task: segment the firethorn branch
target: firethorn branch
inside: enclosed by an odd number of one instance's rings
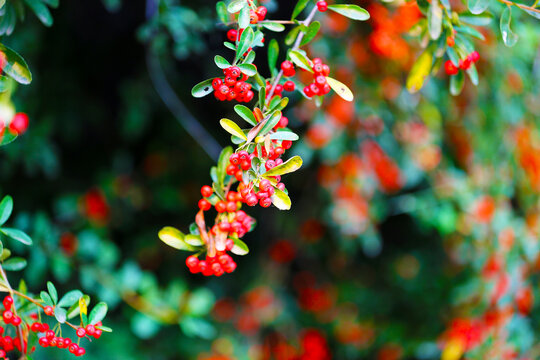
[[[14,291],[10,285],[9,281],[5,272],[5,271],[1,265],[0,266],[0,274],[5,285],[8,289],[10,294],[13,295]],[[17,326],[17,332],[18,330],[19,337],[21,340],[22,353],[26,355],[26,345],[24,341],[22,341],[23,338],[23,334],[21,326]],[[17,313],[15,306],[13,306],[13,312],[15,316],[18,316]]]

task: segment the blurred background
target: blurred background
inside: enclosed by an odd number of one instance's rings
[[[512,26],[521,39],[511,50],[503,45],[496,18],[480,29],[487,40],[478,42],[480,83],[476,88],[468,81],[460,96],[451,97],[443,70],[433,77],[419,94],[410,95],[403,85],[419,50],[419,44],[409,30],[424,18],[415,3],[358,2],[372,14],[368,22],[354,23],[329,11],[320,17],[321,33],[307,51],[331,64],[333,76],[349,85],[357,97],[352,104],[330,95],[320,108],[294,94],[286,114],[291,128],[302,136],[290,151],[305,158],[302,170],[286,178],[294,207],[288,212],[271,209],[247,209],[258,221],[256,230],[245,237],[251,254],[237,259],[237,271],[216,279],[189,274],[184,264],[186,255],[159,242],[157,231],[168,224],[186,230],[196,214],[200,186],[210,183],[209,170],[216,160],[210,157],[230,142],[217,120],[233,114],[231,104],[190,97],[191,86],[219,73],[213,62],[214,55],[232,55],[222,45],[227,29],[217,24],[214,1],[64,1],[53,13],[54,26],[46,29],[32,13],[4,43],[22,51],[35,77],[31,86],[19,87],[13,98],[17,110],[30,114],[29,132],[0,152],[0,191],[15,198],[15,225],[29,233],[36,243],[32,248],[14,247],[30,261],[22,274],[32,291],[39,292],[50,277],[62,292],[76,287],[109,304],[111,310],[105,324],[115,330],[88,346],[87,359],[376,359],[380,360],[421,359],[472,359],[540,359],[538,341],[540,310],[533,298],[538,297],[540,186],[540,27],[537,19],[516,12]],[[289,19],[295,2],[265,1],[271,19]],[[40,347],[34,358],[61,359],[65,353]],[[181,126],[187,122],[207,129],[195,139]],[[267,72],[265,49],[259,49],[256,63],[263,73]],[[285,34],[270,34],[281,41]],[[493,4],[495,14],[503,8]]]

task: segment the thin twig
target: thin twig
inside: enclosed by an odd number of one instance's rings
[[[518,3],[513,2],[508,0],[498,0],[501,2],[505,4],[518,7],[524,10],[531,11],[531,12],[540,13],[540,9],[538,9],[533,7]],[[537,3],[536,1],[535,4]]]

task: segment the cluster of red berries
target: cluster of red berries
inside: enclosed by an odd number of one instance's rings
[[[10,336],[0,336],[0,359],[4,359],[6,357],[7,353],[16,349],[21,352],[22,350],[21,342],[19,337],[13,338]],[[0,334],[4,334],[4,330],[0,325]],[[27,345],[27,341],[24,342],[25,347],[25,349]]]
[[[267,12],[267,8],[263,6],[259,6],[256,10],[250,10],[250,22],[251,24],[255,24],[259,22],[257,21],[262,21],[265,19]]]
[[[13,311],[11,311],[11,310],[13,303],[13,298],[10,296],[6,296],[3,300],[4,312],[3,310],[2,317],[5,324],[11,324],[15,326],[19,326],[20,325],[22,321],[20,317],[15,315]]]
[[[8,129],[12,134],[19,135],[23,134],[27,129],[29,124],[29,118],[27,114],[23,113],[16,113],[13,117],[8,127]],[[0,121],[0,137],[3,137],[6,127],[4,123]]]
[[[324,12],[327,11],[328,5],[326,1],[320,0],[322,1],[318,1],[316,4],[317,7],[320,12]]]
[[[326,64],[324,64],[320,58],[314,58],[312,68],[313,72],[313,76],[314,82],[308,85],[304,89],[305,96],[312,97],[317,95],[321,96],[329,93],[331,89],[330,85],[328,85],[326,78],[330,72],[330,67]]]
[[[248,76],[242,73],[239,67],[235,66],[231,66],[223,70],[224,72],[225,78],[216,78],[212,81],[212,85],[216,99],[223,101],[227,100],[228,101],[236,100],[239,102],[248,102],[253,99],[254,95],[251,84],[247,83]]]
[[[459,64],[456,66],[451,60],[447,60],[445,63],[445,71],[447,75],[454,75],[458,74],[460,69],[462,70],[466,70],[470,68],[471,64],[475,63],[480,59],[480,55],[477,51],[473,51],[473,52],[466,57],[467,58],[461,59],[459,60]]]
[[[194,255],[190,256],[186,259],[186,263],[191,273],[200,273],[205,276],[221,276],[225,273],[232,273],[236,269],[237,265],[231,256],[222,251],[217,251],[216,256],[211,257],[207,255],[205,260],[200,260]],[[233,248],[234,244],[233,240],[227,238],[227,250],[231,250]]]

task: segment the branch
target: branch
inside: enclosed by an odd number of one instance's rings
[[[515,6],[524,10],[530,11],[532,12],[539,13],[540,15],[540,9],[539,9],[529,6],[523,4],[517,3],[507,0],[499,0],[500,2],[510,6]],[[537,3],[536,1],[535,4]]]

